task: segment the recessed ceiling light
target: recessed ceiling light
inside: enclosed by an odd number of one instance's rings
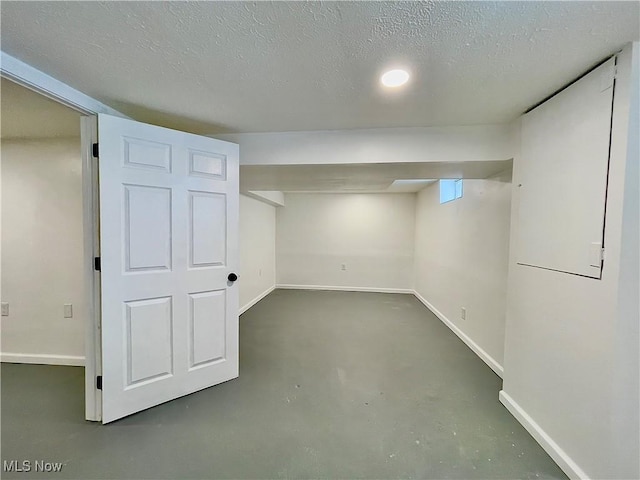
[[[381,82],[384,86],[389,87],[398,87],[404,85],[408,81],[410,76],[408,72],[404,70],[400,69],[396,69],[385,72],[381,77]]]

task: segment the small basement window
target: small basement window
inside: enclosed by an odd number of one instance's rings
[[[440,193],[440,204],[446,203],[462,197],[463,193],[463,183],[462,179],[442,179],[439,181]]]

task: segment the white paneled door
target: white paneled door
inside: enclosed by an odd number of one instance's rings
[[[102,422],[106,423],[156,405],[238,377],[238,286],[234,280],[238,265],[238,145],[106,115],[98,115],[99,160],[102,338]]]

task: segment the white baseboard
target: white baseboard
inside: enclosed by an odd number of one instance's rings
[[[311,290],[336,291],[363,292],[372,293],[387,293],[410,294],[414,293],[412,289],[385,288],[371,287],[334,286],[320,285],[305,285],[283,284],[277,284],[275,288],[282,289]]]
[[[422,303],[447,326],[473,351],[500,377],[503,377],[504,370],[503,366],[499,363],[485,351],[459,328],[437,309],[416,291],[411,291],[421,303]]]
[[[276,286],[274,285],[263,292],[243,306],[239,309],[239,314],[241,315],[257,303],[276,289]]]
[[[499,393],[499,400],[508,410],[524,427],[531,435],[553,459],[569,478],[574,479],[589,479],[587,475],[567,454],[522,408],[517,402],[505,392],[502,389]]]
[[[0,353],[0,361],[4,363],[18,363],[33,364],[54,365],[77,366],[85,366],[85,356],[79,356],[56,355],[40,354],[28,354],[6,353]]]

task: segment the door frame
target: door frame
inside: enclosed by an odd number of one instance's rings
[[[100,272],[95,269],[94,259],[100,256],[99,225],[99,191],[97,159],[93,157],[93,144],[98,142],[97,133],[97,116],[81,116],[81,132],[83,203],[83,268],[84,274],[85,296],[87,303],[87,313],[84,324],[85,352],[85,420],[98,421],[102,420],[102,396],[96,381],[98,375],[102,374],[101,357],[101,311]],[[94,388],[87,388],[90,384]]]
[[[125,115],[17,59],[0,50],[0,76],[72,109],[82,115],[80,128],[82,163],[83,241],[83,273],[87,306],[85,322],[85,419],[93,421],[102,421],[102,396],[97,387],[96,379],[101,373],[101,339],[100,272],[94,270],[94,258],[99,256],[99,199],[98,170],[96,160],[93,156],[93,143],[97,143],[97,113],[104,113],[125,118],[130,118]],[[93,388],[86,387],[93,384]]]

